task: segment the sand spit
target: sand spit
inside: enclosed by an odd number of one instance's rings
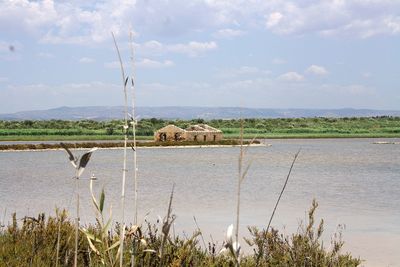
[[[396,145],[400,145],[400,142],[396,142],[382,141],[375,141],[377,142],[373,142],[373,144],[381,144]]]
[[[229,144],[200,144],[170,145],[172,144],[164,145],[156,145],[153,143],[150,145],[146,145],[150,143],[144,142],[137,144],[138,149],[161,149],[173,149],[196,148],[214,148],[237,147],[241,146],[237,142]],[[37,144],[33,145],[19,144],[17,145],[0,145],[0,152],[12,152],[35,151],[51,151],[64,150],[59,144]],[[84,143],[84,145],[81,143],[67,143],[68,147],[72,150],[86,150],[95,147],[102,150],[117,150],[123,149],[123,143]],[[258,147],[263,146],[267,147],[272,145],[270,144],[266,144],[258,141],[250,144],[249,142],[244,143],[245,146]]]

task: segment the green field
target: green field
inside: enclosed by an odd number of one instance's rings
[[[292,118],[270,119],[243,119],[244,135],[245,138],[335,138],[378,137],[400,137],[400,117],[381,116],[383,117],[355,118]],[[0,121],[0,141],[23,141],[72,140],[119,140],[123,139],[123,120],[101,121],[84,120],[76,121],[50,120],[46,121],[36,121],[27,120],[23,121]],[[138,140],[149,140],[153,139],[153,133],[158,129],[169,124],[174,124],[181,128],[185,128],[192,124],[205,123],[222,130],[226,138],[238,138],[240,134],[241,120],[212,120],[206,121],[201,119],[191,120],[166,120],[151,118],[138,121],[136,133]]]

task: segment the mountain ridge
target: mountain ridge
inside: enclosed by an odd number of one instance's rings
[[[163,107],[137,107],[136,114],[139,119],[146,118],[179,119],[194,119],[199,118],[206,119],[234,119],[242,117],[245,118],[286,118],[309,117],[361,117],[384,116],[400,116],[400,110],[384,110],[343,108],[339,109],[321,109],[281,108],[277,109],[271,108],[251,108],[229,107],[204,107],[182,106],[165,106]],[[49,120],[53,119],[66,120],[80,120],[84,119],[101,120],[122,119],[124,116],[124,106],[94,106],[72,107],[63,106],[61,107],[44,110],[33,110],[4,114],[0,114],[0,120]]]

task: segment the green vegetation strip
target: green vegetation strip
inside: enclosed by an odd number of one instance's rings
[[[269,119],[243,119],[244,123],[244,134],[246,138],[342,138],[365,137],[400,137],[400,117],[381,116],[383,117],[341,118],[291,118]],[[0,141],[24,141],[77,140],[123,140],[123,120],[99,121],[88,120],[72,121],[57,120],[37,121],[26,120],[24,121],[0,121]],[[224,120],[220,119],[216,120],[205,120],[201,119],[191,120],[166,120],[151,118],[138,121],[136,135],[139,140],[148,140],[152,139],[155,131],[169,124],[174,124],[179,127],[186,128],[190,125],[201,123],[206,123],[213,127],[221,129],[226,137],[233,138],[238,138],[240,134],[241,121],[236,119]],[[132,131],[128,133],[132,136]]]
[[[163,147],[186,146],[211,146],[209,145],[218,146],[231,146],[240,145],[240,142],[238,140],[230,139],[228,140],[224,140],[213,142],[192,142],[188,141],[180,142],[137,142],[137,147]],[[39,144],[18,144],[0,145],[0,150],[33,150],[54,149],[58,149],[62,148],[60,144],[48,144],[43,143]],[[66,143],[66,146],[70,148],[91,148],[95,147],[102,148],[119,148],[124,146],[124,142],[103,142],[99,143],[93,142],[81,142],[79,143]],[[256,144],[260,144],[259,140],[255,140],[251,143]],[[243,144],[245,145],[250,144],[250,141],[244,141]],[[128,147],[133,146],[133,142],[129,142]]]

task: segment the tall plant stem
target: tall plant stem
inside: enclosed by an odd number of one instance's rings
[[[135,72],[134,55],[133,38],[133,34],[130,30],[130,34],[131,64],[131,90],[132,100],[131,98],[132,104],[132,120],[131,125],[132,123],[133,141],[133,153],[134,183],[134,225],[137,225],[138,203],[138,183],[137,178],[138,174],[137,161],[136,133],[136,123],[137,123],[135,115]],[[136,243],[134,238],[132,244],[131,262],[131,266],[134,267],[135,265],[135,255]]]
[[[241,185],[243,177],[242,171],[243,163],[243,154],[244,156],[243,149],[243,119],[241,119],[240,138],[240,150],[238,166],[238,176],[237,193],[237,197],[236,218],[236,223],[235,232],[236,246],[238,246],[239,242],[239,227],[240,207]],[[239,266],[239,262],[237,260],[235,265]]]
[[[59,256],[60,244],[61,232],[60,234],[61,230],[61,216],[58,214],[57,213],[58,219],[58,224],[57,237],[56,254],[56,265],[54,266],[58,267],[59,263]]]
[[[76,197],[76,209],[75,228],[75,242],[74,261],[74,267],[77,267],[78,255],[78,248],[79,230],[79,219],[80,213],[79,206],[79,182],[78,169],[76,169],[75,183]]]
[[[124,134],[125,132],[124,141],[123,164],[122,186],[121,193],[121,217],[120,240],[120,267],[124,266],[123,265],[123,251],[124,247],[125,227],[124,211],[125,207],[125,191],[126,175],[127,169],[126,165],[127,157],[127,152],[128,130],[128,109],[127,84],[127,78],[125,77],[125,73],[120,53],[115,37],[113,33],[111,33],[114,41],[115,47],[117,51],[118,57],[120,64],[122,78],[124,94]]]
[[[135,72],[134,55],[133,38],[133,34],[131,30],[130,34],[130,38],[131,58],[131,67],[132,71],[131,76],[132,84],[131,82],[132,100],[132,116],[133,120],[132,122],[133,140],[133,144],[134,166],[134,218],[134,224],[136,225],[137,223],[138,205],[137,201],[138,197],[138,183],[137,178],[138,174],[137,161],[136,138],[136,124],[137,122],[135,116]]]
[[[266,231],[267,233],[269,229],[273,218],[275,214],[277,207],[283,194],[288,182],[290,176],[295,163],[299,154],[301,150],[298,150],[298,151],[294,156],[293,160],[288,173],[284,184],[277,200],[274,208],[268,223]]]

